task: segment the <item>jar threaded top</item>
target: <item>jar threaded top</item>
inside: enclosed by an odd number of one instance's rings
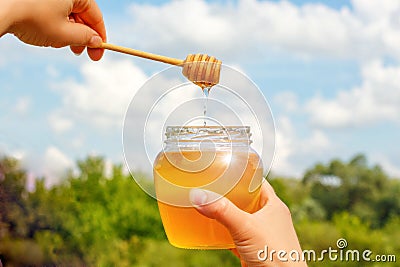
[[[206,140],[211,141],[216,143],[227,144],[241,144],[250,145],[252,142],[250,138],[251,137],[250,128],[249,126],[167,126],[165,134],[166,137],[165,144],[182,142],[186,143],[193,142],[198,142]]]

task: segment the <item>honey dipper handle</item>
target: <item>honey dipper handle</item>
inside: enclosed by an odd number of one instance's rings
[[[110,50],[127,54],[140,57],[149,59],[169,64],[174,65],[182,65],[185,61],[178,59],[150,53],[125,47],[115,45],[107,43],[102,43],[101,48]]]

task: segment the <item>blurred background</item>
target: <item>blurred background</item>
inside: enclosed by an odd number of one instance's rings
[[[184,1],[103,1],[97,1],[105,18],[109,42],[182,59],[189,53],[207,53],[244,72],[257,84],[270,104],[276,127],[276,148],[275,159],[268,179],[291,210],[303,248],[319,251],[336,246],[336,239],[346,238],[349,249],[370,249],[375,254],[392,254],[400,257],[400,151],[398,143],[400,128],[400,4],[398,0],[367,1],[361,0],[223,1],[188,0]],[[91,62],[85,54],[77,58],[67,49],[36,48],[23,44],[10,34],[0,38],[0,258],[5,266],[50,266],[54,265],[79,266],[158,266],[167,264],[173,266],[239,266],[239,261],[228,251],[196,251],[175,249],[167,242],[159,217],[156,202],[142,191],[127,172],[124,163],[121,134],[124,116],[130,101],[142,84],[154,74],[164,69],[166,65],[107,51],[101,62]],[[345,263],[323,261],[309,266],[360,266],[359,262]],[[133,171],[135,176],[145,180],[149,174],[139,169]],[[375,263],[367,266],[397,266],[396,263]]]

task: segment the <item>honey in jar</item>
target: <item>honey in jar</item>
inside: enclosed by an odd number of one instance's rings
[[[165,145],[163,151],[159,153],[154,163],[154,177],[155,187],[159,209],[164,228],[169,241],[173,245],[180,248],[203,249],[226,249],[235,247],[232,239],[227,229],[221,224],[200,214],[191,204],[189,198],[190,189],[195,188],[210,190],[228,198],[237,206],[246,212],[253,213],[259,208],[259,197],[263,171],[260,156],[251,148],[250,128],[242,126],[235,127],[205,126],[192,126],[178,127],[167,127]]]

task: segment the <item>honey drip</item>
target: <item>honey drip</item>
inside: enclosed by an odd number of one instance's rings
[[[203,116],[204,126],[208,125],[207,124],[206,122],[207,116],[207,110],[208,100],[209,94],[211,87],[204,87],[206,88],[202,88],[204,96],[204,101],[203,112]]]

